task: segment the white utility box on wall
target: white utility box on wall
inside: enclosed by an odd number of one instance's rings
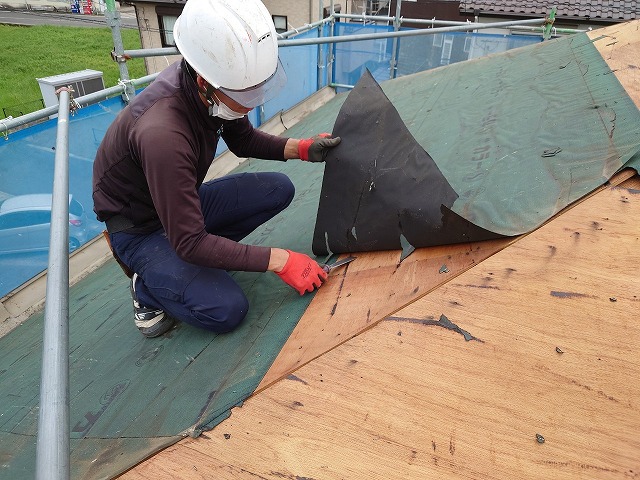
[[[73,98],[77,98],[88,94],[97,92],[104,89],[103,73],[99,71],[88,69],[84,70],[57,75],[41,78],[37,78],[45,105],[47,107],[58,105],[58,97],[55,92],[62,87],[71,86],[74,90],[72,94]]]

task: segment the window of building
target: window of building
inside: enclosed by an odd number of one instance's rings
[[[178,8],[162,7],[156,7],[156,13],[158,17],[158,21],[160,32],[161,41],[163,47],[169,47],[176,46],[173,36],[173,29],[176,21],[182,10]]]
[[[272,17],[275,27],[277,33],[282,33],[287,31],[288,29],[288,20],[287,16],[277,15],[272,15]]]
[[[323,18],[327,18],[330,16],[331,12],[331,8],[329,7],[324,7],[323,10]],[[341,13],[341,4],[337,3],[335,4],[334,5],[334,13]]]

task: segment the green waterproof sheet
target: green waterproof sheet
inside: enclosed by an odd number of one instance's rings
[[[423,81],[415,82],[413,78],[399,79],[390,98],[413,133],[435,160],[459,196],[452,210],[481,228],[504,235],[516,235],[531,231],[568,205],[600,186],[625,165],[638,167],[629,160],[640,151],[640,112],[586,35],[579,34],[452,66],[424,75]]]
[[[434,160],[459,197],[452,207],[453,211],[483,229],[507,236],[530,232],[563,208],[601,185],[626,164],[637,169],[637,162],[628,162],[640,149],[640,113],[587,36],[578,34],[398,79],[381,85],[414,137]]]
[[[113,261],[72,287],[70,298],[70,356],[71,460],[72,478],[111,478],[186,435],[196,436],[227,418],[232,407],[242,403],[256,388],[310,302],[312,295],[301,296],[272,273],[236,273],[235,277],[244,289],[250,301],[250,311],[244,323],[231,334],[218,335],[182,325],[161,338],[145,340],[134,327],[128,280]],[[0,340],[0,478],[34,479],[43,325],[43,314],[37,314]],[[311,231],[317,204],[316,179],[322,176],[323,165],[297,161],[281,162],[251,160],[241,171],[269,170],[286,172],[296,184],[296,197],[289,208],[245,240],[254,244],[275,245],[311,254]],[[298,134],[309,136],[314,133],[301,126]],[[332,129],[329,123],[322,126],[322,130]]]
[[[631,160],[640,148],[640,113],[587,36],[578,35],[403,78],[384,84],[384,93],[369,73],[363,75],[340,109],[332,133],[343,141],[328,153],[312,249],[318,254],[416,248],[518,235],[535,229],[560,210],[604,183],[624,165],[633,166]]]
[[[640,115],[586,37],[579,35],[399,79],[381,85],[416,140],[430,154],[460,197],[452,209],[470,220],[499,232],[518,233],[557,212],[562,206],[596,188],[625,163],[637,169],[640,157],[629,158],[638,150]],[[311,295],[300,296],[272,274],[236,273],[251,302],[247,321],[232,334],[216,335],[183,325],[160,339],[143,339],[134,327],[127,280],[112,261],[72,288],[70,297],[71,465],[73,478],[111,478],[183,436],[214,427],[254,391],[309,303]],[[2,478],[29,479],[34,478],[43,315],[38,313],[0,341],[0,473]],[[247,242],[286,247],[310,253],[324,165],[291,161],[284,163],[251,160],[240,171],[270,170],[286,172],[297,186],[296,198],[287,210],[247,238]],[[290,136],[303,137],[331,129],[346,95],[340,95],[288,132]],[[554,157],[542,157],[544,150],[561,148]],[[476,205],[469,213],[464,205]]]

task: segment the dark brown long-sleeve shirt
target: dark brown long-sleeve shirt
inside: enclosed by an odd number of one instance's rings
[[[220,135],[224,139],[230,150],[238,156],[283,160],[286,138],[269,135],[253,128],[247,118],[229,121],[209,116],[207,107],[200,99],[195,82],[188,74],[183,62],[177,62],[166,69],[121,112],[108,129],[97,152],[93,170],[93,193],[94,207],[98,220],[103,221],[120,214],[135,224],[126,233],[149,233],[163,227],[173,248],[184,261],[204,266],[243,271],[266,271],[270,252],[268,247],[246,245],[206,232],[199,197],[197,192],[213,160]]]

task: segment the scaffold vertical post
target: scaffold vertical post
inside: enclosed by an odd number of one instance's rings
[[[553,26],[555,20],[555,16],[557,11],[557,7],[553,7],[550,12],[548,16],[545,19],[545,23],[543,36],[543,40],[545,41],[551,38],[551,30]]]
[[[126,62],[127,58],[124,54],[124,49],[120,26],[120,14],[116,8],[114,0],[106,0],[107,11],[105,12],[105,16],[108,25],[111,29],[114,47],[112,54],[112,58],[118,63],[120,76],[120,82],[124,84],[123,100],[127,103],[135,96],[135,88],[131,83],[128,68]]]

